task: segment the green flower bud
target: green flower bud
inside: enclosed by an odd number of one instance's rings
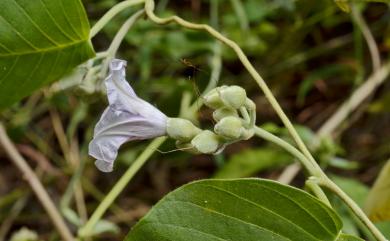
[[[221,107],[213,112],[213,119],[218,122],[219,121],[223,118],[229,116],[239,117],[238,116],[238,114],[236,110],[232,108],[228,107]]]
[[[224,103],[221,98],[220,93],[223,89],[227,88],[226,86],[222,86],[213,89],[204,96],[204,102],[206,106],[213,109],[217,109],[224,106]]]
[[[220,144],[220,139],[216,134],[211,131],[207,130],[204,130],[193,138],[191,142],[191,143],[195,149],[201,153],[208,154],[213,154],[217,152],[219,148]]]
[[[249,129],[246,129],[244,127],[240,137],[241,140],[247,140],[253,137],[255,133],[254,134],[254,130],[253,128]]]
[[[240,138],[243,131],[242,120],[237,117],[229,116],[222,119],[215,125],[214,129],[215,133],[229,140],[233,140],[238,139]]]
[[[247,97],[246,94],[246,92],[242,87],[233,85],[233,86],[226,87],[226,88],[220,91],[220,96],[223,102],[227,105],[235,109],[239,109],[241,106],[245,105]]]
[[[182,142],[188,142],[201,132],[201,130],[188,120],[180,118],[168,118],[167,123],[166,131],[168,136],[176,140],[178,140]]]
[[[255,103],[251,100],[247,98],[245,103],[245,107],[249,110],[255,110],[256,108],[256,107]]]

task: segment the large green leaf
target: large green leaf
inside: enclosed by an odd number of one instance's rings
[[[89,24],[84,9],[79,0],[0,0],[0,110],[28,95],[35,90],[45,85],[58,79],[76,66],[93,56],[94,52],[89,40]]]
[[[125,241],[222,241],[226,240],[243,241],[320,241],[336,240],[341,228],[341,222],[337,214],[317,199],[301,190],[272,181],[252,178],[248,179],[218,180],[214,179],[194,182],[186,185],[174,191],[161,200],[141,221],[137,223],[126,238]]]
[[[356,202],[362,208],[369,191],[368,187],[361,182],[351,178],[347,178],[345,177],[332,175],[331,178],[340,188],[348,194],[348,196],[352,198],[354,202]]]

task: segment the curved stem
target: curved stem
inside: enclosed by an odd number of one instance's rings
[[[328,178],[326,177],[322,177],[324,178],[319,179],[319,185],[320,185],[327,188],[338,196],[339,196],[342,201],[347,205],[356,216],[357,217],[363,222],[365,226],[369,228],[370,231],[378,241],[388,241],[384,236],[369,219],[358,205],[341,189],[332,181]]]
[[[218,20],[219,18],[219,13],[218,9],[219,5],[219,0],[211,0],[210,3],[210,22],[211,26],[218,30],[219,26],[219,22]]]
[[[315,195],[316,196],[323,202],[330,207],[331,207],[331,204],[328,199],[326,195],[319,185],[318,182],[318,178],[316,177],[312,176],[311,175],[305,183],[305,184]]]
[[[187,21],[177,16],[173,16],[165,18],[161,18],[155,15],[153,11],[154,9],[154,0],[145,0],[145,10],[147,15],[149,19],[157,24],[163,25],[175,22],[180,25],[184,27],[189,29],[206,31],[214,37],[222,42],[231,48],[237,55],[239,59],[247,70],[257,83],[264,93],[267,99],[282,121],[288,130],[290,134],[304,155],[316,166],[316,162],[286,115],[279,104],[269,88],[265,82],[250,62],[247,57],[239,46],[233,41],[227,38],[217,31],[208,25],[204,24],[195,24]]]
[[[270,135],[270,133],[261,131],[261,129],[255,128],[256,134],[283,147],[284,148],[299,159],[303,165],[307,168],[312,175],[322,180],[327,180],[322,184],[327,186],[343,199],[343,200],[366,225],[376,237],[380,241],[384,241],[386,240],[355,203],[335,184],[327,177],[313,157],[288,118],[265,82],[249,61],[247,57],[239,46],[233,41],[227,38],[217,31],[208,25],[204,24],[195,24],[187,21],[177,16],[173,16],[166,18],[160,18],[154,14],[154,0],[145,0],[145,11],[150,20],[157,24],[164,25],[174,22],[188,29],[199,30],[205,31],[231,48],[237,55],[243,65],[254,79],[262,90],[265,96],[284,124],[300,150],[300,151],[288,143],[273,135]]]
[[[373,68],[373,72],[377,71],[380,68],[381,64],[381,60],[378,47],[374,38],[367,24],[361,14],[359,10],[357,9],[356,4],[351,4],[351,9],[352,15],[355,20],[357,25],[360,29],[367,43],[371,56]]]
[[[355,90],[352,94],[333,114],[319,129],[315,135],[320,139],[327,136],[334,136],[332,135],[340,124],[345,121],[350,114],[364,101],[372,94],[376,91],[376,90],[388,77],[390,73],[390,61],[388,61],[377,71],[371,74],[365,82]],[[299,163],[293,163],[280,175],[279,181],[285,183],[289,183],[299,171],[300,169]],[[320,143],[317,141],[312,144],[312,146],[314,149],[318,147]]]
[[[307,157],[303,155],[300,151],[290,144],[282,139],[270,133],[259,127],[255,126],[254,129],[256,135],[258,136],[281,147],[287,151],[300,161],[300,162],[307,170],[311,175],[315,176],[319,176],[317,169],[315,168]]]
[[[375,91],[375,89],[385,81],[388,77],[390,73],[390,61],[383,65],[380,69],[376,71],[357,89],[353,93],[338,109],[326,122],[319,130],[317,133],[320,138],[328,135],[332,133],[349,115],[353,111],[371,94]]]
[[[138,19],[144,14],[144,10],[139,10],[139,11],[135,13],[130,17],[129,17],[116,34],[106,53],[107,53],[106,57],[100,71],[100,77],[103,79],[107,72],[109,64],[111,61],[115,56],[119,47],[129,30]]]
[[[108,50],[107,51],[107,57],[110,58],[115,56],[118,49],[124,38],[128,32],[129,30],[138,19],[144,14],[144,10],[139,10],[139,11],[133,14],[122,26],[116,34]]]
[[[135,5],[144,3],[145,0],[126,0],[116,5],[107,12],[103,17],[99,19],[97,23],[91,28],[90,33],[90,39],[94,37],[112,18],[125,9]]]
[[[313,177],[309,178],[307,182],[308,185],[317,197],[328,205],[330,205],[328,200],[323,192],[319,186],[322,186],[327,188],[333,192],[342,199],[345,204],[347,204],[353,212],[369,229],[378,241],[387,241],[383,235],[368,218],[365,214],[355,202],[341,189],[331,180],[324,174],[322,170],[313,165],[302,153],[289,143],[274,135],[258,127],[255,127],[255,134],[260,137],[266,140],[276,144],[283,148],[297,158],[300,162],[308,171]],[[315,183],[311,182],[315,180]]]
[[[244,30],[248,30],[249,28],[249,22],[246,15],[245,10],[241,1],[242,0],[230,0],[231,4],[232,5],[237,17],[240,24],[241,29]]]
[[[99,205],[90,218],[86,224],[79,231],[79,237],[85,237],[89,236],[93,233],[93,229],[97,223],[106,211],[138,171],[146,162],[149,158],[156,150],[167,138],[165,137],[160,137],[155,139],[154,139],[142,153],[134,162],[125,173],[114,186],[111,190]]]

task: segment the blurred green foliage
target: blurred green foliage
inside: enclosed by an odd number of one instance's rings
[[[283,107],[296,125],[300,134],[309,146],[319,141],[321,145],[311,150],[326,171],[345,177],[337,182],[361,204],[367,192],[367,185],[373,182],[378,169],[390,154],[389,123],[389,83],[383,85],[371,99],[371,104],[363,105],[345,124],[336,139],[316,140],[315,131],[327,120],[336,109],[371,72],[371,60],[364,38],[349,14],[340,10],[333,1],[325,0],[242,0],[249,28],[244,30],[230,1],[218,1],[218,12],[211,11],[211,1],[201,0],[169,1],[160,0],[156,6],[159,16],[177,14],[190,21],[209,23],[239,44],[256,68],[268,83]],[[59,113],[67,142],[79,151],[79,159],[83,165],[82,185],[88,202],[87,209],[91,213],[118,178],[146,145],[145,141],[125,144],[121,149],[118,161],[112,175],[99,174],[87,154],[87,147],[92,135],[94,126],[106,105],[106,97],[101,93],[87,93],[77,88],[53,93],[48,88],[34,94],[0,114],[7,127],[8,132],[15,143],[28,145],[46,157],[51,167],[61,173],[42,168],[47,173],[42,180],[55,198],[60,200],[77,168],[65,160],[64,155],[53,127],[53,111]],[[128,60],[128,80],[140,96],[154,104],[166,114],[173,117],[179,115],[180,101],[184,92],[191,93],[193,101],[205,87],[210,79],[212,70],[210,66],[215,41],[205,33],[185,30],[175,25],[163,26],[155,25],[142,18],[129,32],[121,46],[117,57]],[[217,156],[195,156],[175,150],[174,143],[168,142],[162,146],[147,166],[129,186],[108,215],[111,221],[121,228],[121,233],[101,235],[100,240],[121,240],[130,226],[144,214],[144,210],[161,198],[164,193],[192,180],[209,177],[276,176],[280,174],[281,168],[292,162],[292,157],[274,146],[255,139],[231,145],[224,153]],[[257,106],[257,123],[274,134],[291,141],[275,114],[270,108],[264,97],[237,59],[232,51],[223,46],[220,84],[237,84],[243,86]],[[384,60],[389,59],[390,41],[390,13],[388,4],[357,2],[358,6],[374,35]],[[7,161],[0,173],[0,197],[0,224],[9,216],[12,204],[24,194],[27,187],[19,181],[19,173]],[[105,50],[122,24],[137,9],[128,9],[115,18],[92,40],[97,52]],[[42,212],[34,199],[31,206],[25,208],[17,220],[18,225],[29,224],[46,237],[51,236],[51,231],[43,230]],[[113,0],[83,0],[92,25],[110,8],[119,1]],[[344,231],[351,234],[362,234],[361,228],[344,207]],[[212,126],[210,111],[205,107],[198,112],[199,123],[205,128]],[[386,234],[390,232],[389,224],[380,224]],[[46,167],[35,160],[29,163],[35,167]],[[293,184],[299,186],[303,184],[300,177]],[[72,202],[71,209],[77,209]]]

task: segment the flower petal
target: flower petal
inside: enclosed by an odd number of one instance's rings
[[[141,99],[136,95],[134,91],[125,78],[125,74],[126,61],[115,59],[110,63],[110,73],[105,82],[106,84],[108,98],[110,106],[115,109],[125,111],[132,113],[141,115],[145,117],[150,117],[152,116],[161,120],[165,120],[167,117],[152,105],[145,101]]]
[[[102,160],[96,160],[95,163],[95,165],[100,171],[105,172],[112,172],[113,170],[113,163],[106,162]]]
[[[93,140],[89,143],[89,154],[98,160],[95,163],[98,169],[104,172],[108,172],[112,171],[114,162],[118,154],[118,150],[122,144],[128,141],[148,139],[165,135],[166,133],[166,127],[167,117],[156,108],[147,102],[139,98],[125,79],[125,70],[126,62],[121,60],[113,60],[110,66],[110,74],[106,80],[107,93],[109,102],[109,105],[103,113],[99,121],[95,127]]]

